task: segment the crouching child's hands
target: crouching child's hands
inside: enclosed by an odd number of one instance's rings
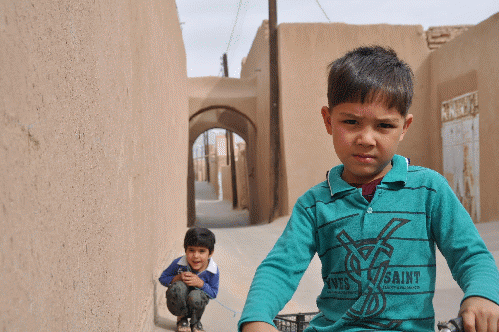
[[[181,275],[181,280],[188,286],[194,287],[201,288],[204,286],[204,281],[201,279],[195,274],[191,272],[183,272]]]
[[[499,306],[491,301],[481,297],[468,297],[461,305],[459,314],[463,319],[463,323],[465,332],[495,332],[499,331]]]

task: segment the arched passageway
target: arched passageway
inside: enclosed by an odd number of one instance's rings
[[[194,226],[196,218],[195,191],[195,176],[194,171],[193,148],[194,142],[202,133],[214,128],[222,128],[235,133],[241,137],[246,143],[246,162],[248,185],[248,207],[250,224],[256,224],[259,218],[258,211],[259,202],[258,201],[255,177],[256,143],[256,127],[248,117],[233,107],[221,105],[215,105],[200,110],[191,116],[189,120],[189,138],[188,203],[188,226]]]
[[[238,134],[219,128],[215,128],[204,132],[194,141],[193,152],[195,187],[195,200],[196,218],[194,226],[212,228],[222,228],[249,225],[249,205],[248,174],[246,152],[247,143]]]

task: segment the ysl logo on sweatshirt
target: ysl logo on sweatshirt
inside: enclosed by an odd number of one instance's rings
[[[358,292],[359,298],[347,313],[347,315],[354,319],[361,318],[375,317],[384,311],[386,304],[386,297],[383,291],[382,284],[390,262],[394,249],[388,242],[393,233],[402,226],[410,221],[406,219],[392,218],[380,232],[376,238],[355,241],[344,230],[337,235],[337,238],[347,251],[345,259],[345,270],[352,281],[358,284]]]

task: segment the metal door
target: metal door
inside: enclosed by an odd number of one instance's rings
[[[472,218],[476,222],[480,221],[479,169],[479,129],[478,96],[478,92],[472,92],[447,101],[443,102],[441,111],[442,121],[443,161],[443,165],[444,175],[457,196]]]

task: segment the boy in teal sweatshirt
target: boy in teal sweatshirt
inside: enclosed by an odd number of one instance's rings
[[[410,166],[406,158],[395,154],[414,117],[408,113],[413,93],[412,72],[408,65],[399,59],[393,50],[375,46],[355,49],[331,64],[328,82],[328,107],[324,106],[321,112],[327,132],[332,135],[335,151],[342,163],[328,172],[325,181],[313,187],[298,199],[286,228],[274,247],[256,271],[239,324],[239,331],[248,332],[276,331],[273,319],[291,298],[312,258],[317,252],[322,264],[323,290],[316,300],[320,312],[311,322],[305,332],[388,331],[434,331],[435,322],[432,301],[435,289],[437,246],[445,257],[454,277],[464,292],[459,315],[463,317],[466,332],[498,332],[499,317],[499,274],[493,258],[480,237],[470,217],[441,175],[424,167]]]

